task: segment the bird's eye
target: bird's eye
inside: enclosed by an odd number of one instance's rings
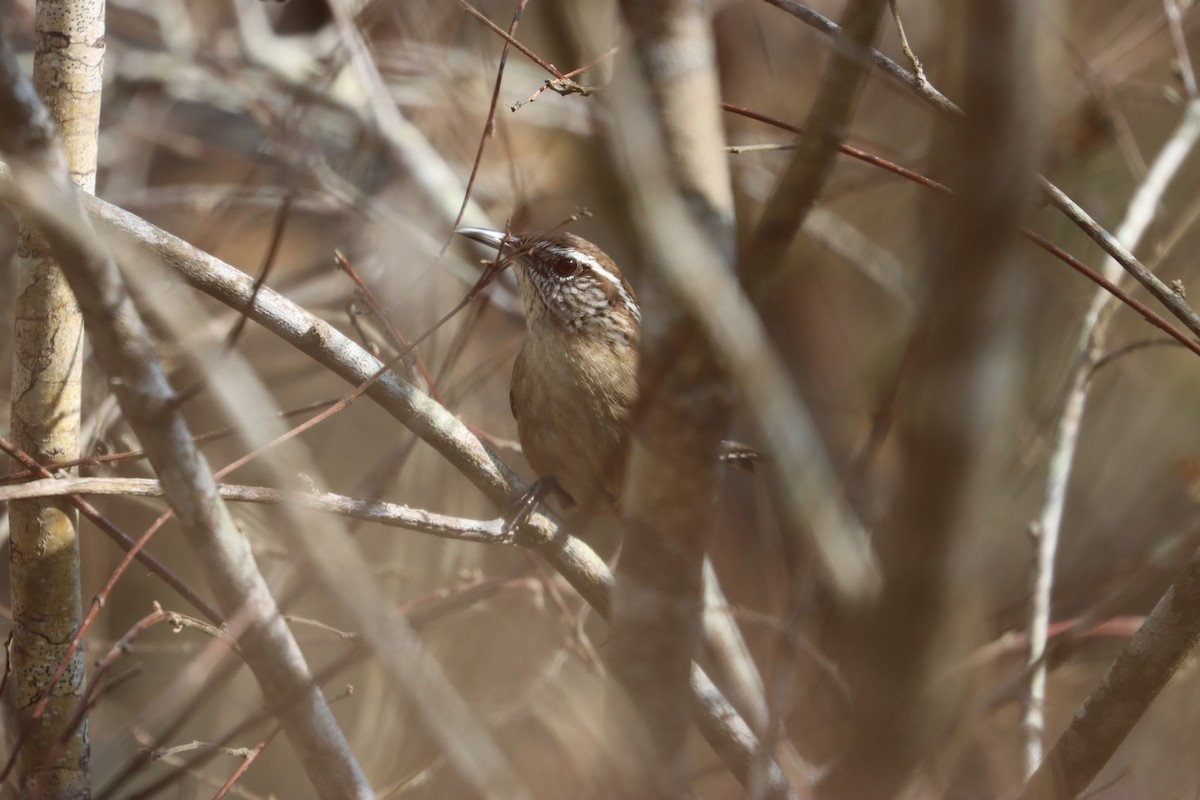
[[[557,275],[565,278],[570,277],[578,272],[580,265],[576,259],[572,258],[559,258],[554,261],[553,268]]]

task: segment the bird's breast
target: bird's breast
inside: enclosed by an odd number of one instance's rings
[[[619,496],[623,475],[627,433],[636,396],[638,356],[634,347],[549,327],[541,332],[532,326],[514,366],[512,392],[519,437],[530,465],[541,475],[551,475],[582,507],[610,507]]]

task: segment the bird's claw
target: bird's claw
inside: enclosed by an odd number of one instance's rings
[[[515,538],[515,533],[523,523],[527,521],[540,503],[552,493],[557,493],[562,496],[567,497],[553,476],[545,476],[535,481],[517,501],[505,519],[500,532],[502,541],[509,542]]]

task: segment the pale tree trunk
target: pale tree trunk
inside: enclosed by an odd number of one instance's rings
[[[80,313],[63,275],[27,223],[22,228],[18,254],[18,277],[12,396],[12,435],[18,446],[44,465],[71,459],[79,455],[80,397],[83,336]],[[63,498],[15,502],[10,507],[12,540],[10,570],[14,625],[12,660],[21,723],[28,726],[36,706],[71,643],[81,618],[77,513]],[[39,0],[37,4],[34,84],[59,127],[73,180],[83,191],[94,192],[104,39],[104,0]],[[60,746],[59,741],[81,696],[85,680],[85,664],[82,650],[75,653],[20,752],[19,779],[23,794],[36,793],[45,798],[90,797],[87,719]]]

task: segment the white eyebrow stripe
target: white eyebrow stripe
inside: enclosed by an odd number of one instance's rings
[[[640,309],[632,297],[623,285],[622,281],[601,265],[594,257],[574,248],[556,246],[548,244],[544,244],[540,247],[546,252],[565,258],[573,258],[585,264],[596,273],[611,283],[616,289],[639,323],[641,322]]]

